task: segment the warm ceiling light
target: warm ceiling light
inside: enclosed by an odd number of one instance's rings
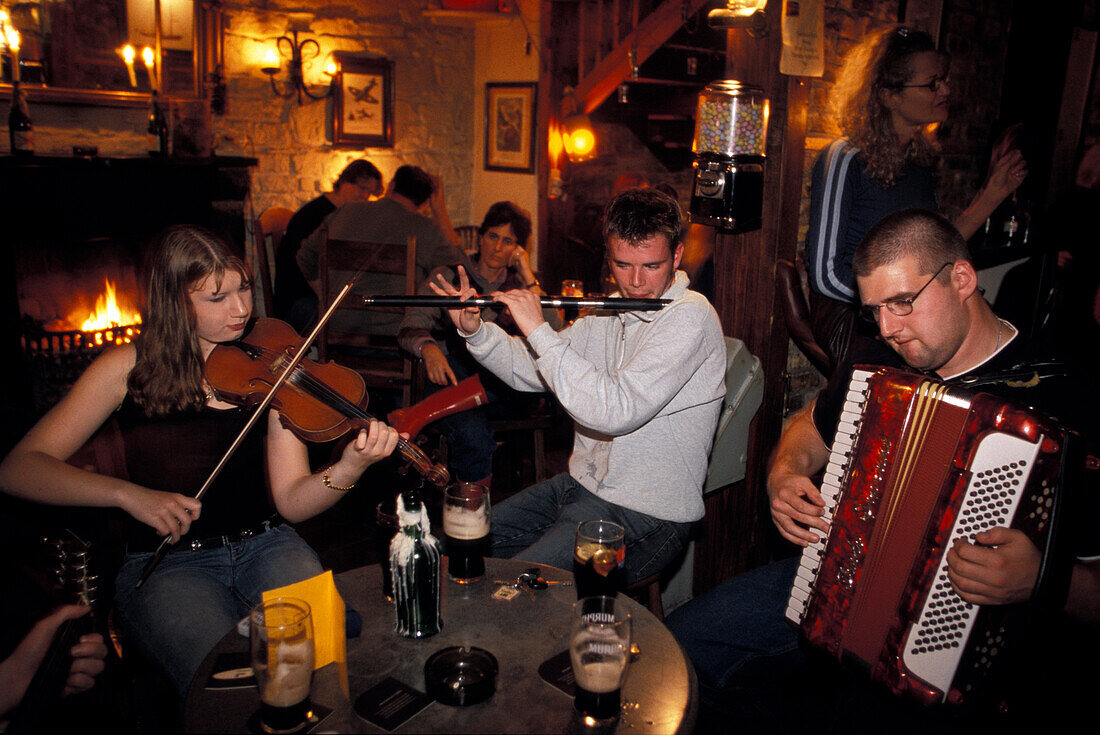
[[[732,29],[737,28],[748,29],[752,35],[760,34],[766,27],[764,12],[766,0],[726,0],[726,7],[714,9],[708,13],[707,20],[709,26],[716,29]]]
[[[596,137],[589,117],[584,114],[573,114],[563,120],[562,125],[562,139],[564,148],[567,155],[572,162],[579,162],[589,160],[596,156]]]

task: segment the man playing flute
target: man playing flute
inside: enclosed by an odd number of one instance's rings
[[[448,310],[473,357],[516,391],[551,391],[575,423],[575,440],[568,471],[530,487],[493,508],[491,534],[493,554],[568,568],[572,562],[575,526],[582,520],[610,520],[624,526],[626,584],[651,576],[673,561],[686,543],[691,525],[703,516],[702,490],[712,438],[724,395],[725,346],[717,314],[703,296],[688,289],[688,276],[677,269],[683,253],[683,221],[677,201],[653,188],[621,192],[609,201],[604,212],[604,236],[608,262],[622,298],[668,298],[672,302],[659,311],[595,311],[557,333],[544,320],[538,295],[523,289],[491,294],[508,308],[522,336],[509,336],[495,324],[483,322],[476,307]],[[442,279],[431,285],[438,295],[468,297],[475,295],[462,268],[458,290]]]

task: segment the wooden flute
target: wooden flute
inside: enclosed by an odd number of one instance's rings
[[[623,311],[643,310],[647,311],[658,310],[671,303],[671,299],[636,299],[628,298],[540,296],[540,305],[544,308],[578,309],[593,309]],[[469,306],[503,308],[504,304],[488,296],[474,296],[464,301],[456,297],[432,295],[378,295],[362,297],[365,306],[459,308]]]

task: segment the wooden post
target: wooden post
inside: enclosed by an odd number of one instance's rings
[[[751,427],[746,478],[707,497],[703,539],[697,544],[695,559],[695,589],[698,594],[735,575],[768,561],[772,525],[766,499],[765,482],[767,458],[781,431],[788,335],[776,286],[776,263],[779,258],[794,258],[796,248],[809,85],[797,78],[781,75],[778,70],[781,45],[780,14],[782,2],[771,0],[767,10],[767,34],[754,39],[744,30],[727,31],[727,77],[764,88],[770,106],[767,139],[762,228],[744,234],[717,233],[714,253],[715,303],[725,334],[741,339],[761,361],[765,379],[763,403]]]

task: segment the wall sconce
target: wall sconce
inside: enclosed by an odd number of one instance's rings
[[[298,30],[289,30],[292,36],[283,36],[277,39],[276,44],[277,54],[269,48],[260,70],[269,77],[274,94],[280,98],[287,99],[296,95],[299,106],[303,104],[303,96],[313,100],[323,99],[331,93],[331,86],[325,87],[322,93],[313,93],[303,78],[303,54],[308,49],[313,51],[307,58],[311,60],[320,56],[320,45],[313,39],[298,40]],[[288,76],[281,88],[275,80],[280,71],[280,56],[288,59],[287,66]]]
[[[707,20],[709,26],[715,29],[746,29],[751,36],[756,37],[763,36],[766,32],[766,21],[764,11],[767,0],[726,0],[726,7],[714,9],[708,13]]]
[[[562,123],[562,137],[564,149],[570,161],[576,163],[590,160],[596,156],[596,137],[589,117],[581,112],[565,118]]]
[[[589,116],[577,110],[577,101],[573,94],[573,87],[565,87],[565,99],[562,106],[561,139],[565,152],[570,161],[575,163],[590,160],[596,156],[596,138]]]

